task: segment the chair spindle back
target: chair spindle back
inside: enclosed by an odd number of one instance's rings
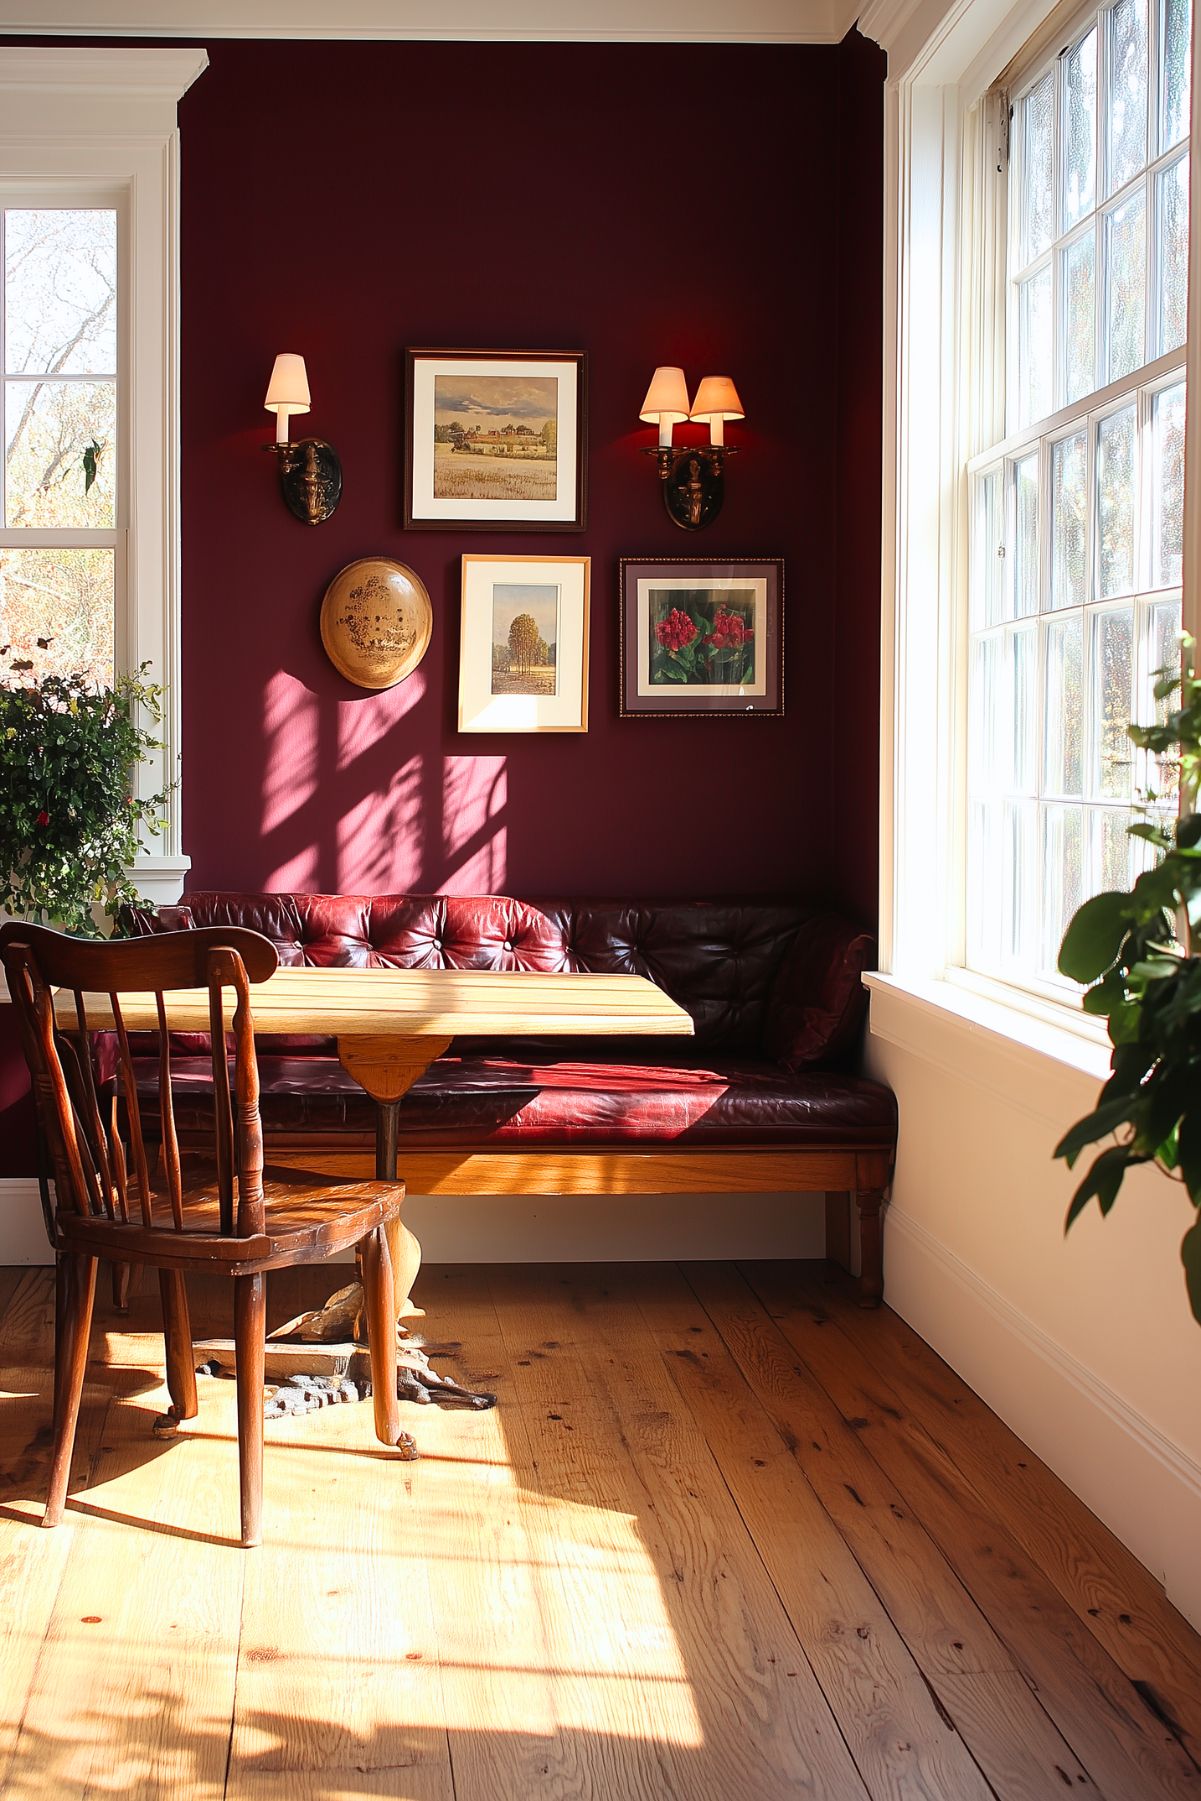
[[[249,985],[266,980],[279,964],[274,946],[260,934],[240,927],[210,927],[123,941],[82,941],[43,927],[12,921],[0,929],[0,954],[19,1023],[41,1129],[51,1156],[58,1208],[130,1222],[131,1189],[136,1188],[142,1226],[183,1228],[183,1173],[174,1113],[169,1014],[165,996],[178,989],[208,989],[216,1156],[222,1234],[252,1235],[264,1229],[262,1129]],[[121,995],[154,996],[159,1039],[158,1094],[161,1155],[169,1221],[153,1190],[138,1098],[134,1063]],[[99,998],[106,1002],[116,1040],[116,1075],[104,1120],[94,1064],[94,1033],[87,1023]],[[225,989],[233,990],[234,1086],[229,1085]],[[55,994],[73,993],[74,1030],[56,1013]]]

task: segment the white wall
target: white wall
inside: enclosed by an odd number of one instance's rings
[[[1201,1628],[1201,1331],[1188,1309],[1178,1246],[1193,1213],[1181,1189],[1152,1171],[1135,1172],[1107,1220],[1092,1207],[1065,1241],[1062,1223],[1075,1178],[1050,1153],[1062,1131],[1093,1104],[1104,1054],[1080,1058],[1093,1072],[1005,1042],[986,1028],[936,1010],[897,992],[877,991],[872,998],[871,1070],[898,1094],[901,1128],[898,1167],[885,1227],[886,1300],[915,1328],[1160,1578],[1174,1604]]]
[[[420,1240],[426,1262],[619,1261],[728,1258],[811,1258],[825,1255],[824,1195],[818,1194],[759,1194],[748,1195],[462,1196],[407,1196],[404,1219]],[[53,1261],[42,1224],[35,1179],[0,1179],[0,1265],[47,1264]]]

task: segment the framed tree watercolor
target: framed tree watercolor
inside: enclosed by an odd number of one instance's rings
[[[702,716],[720,714],[748,717],[782,717],[784,710],[783,665],[783,563],[781,559],[710,560],[686,557],[620,560],[620,716]]]
[[[462,559],[461,633],[458,723],[461,732],[586,732],[587,726],[588,641],[590,561],[588,557],[512,557],[465,554]]]
[[[494,530],[510,525],[524,530],[571,531],[584,528],[586,497],[586,358],[583,352],[488,352],[412,349],[406,350],[405,526],[412,529]]]

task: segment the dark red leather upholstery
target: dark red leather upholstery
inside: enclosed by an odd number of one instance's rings
[[[511,1147],[562,1144],[698,1143],[736,1145],[886,1144],[896,1131],[893,1097],[886,1088],[853,1076],[811,1072],[797,1077],[775,1065],[749,1059],[709,1059],[689,1065],[649,1054],[644,1062],[625,1058],[621,1061],[521,1060],[481,1055],[443,1057],[412,1087],[401,1105],[401,1131],[404,1142]],[[374,1105],[334,1057],[262,1055],[260,1061],[264,1129],[285,1133],[348,1131],[370,1136],[374,1128]],[[211,1066],[207,1057],[176,1059],[173,1064],[175,1115],[181,1130],[206,1128],[211,1100]],[[144,1103],[156,1104],[157,1065],[148,1058],[138,1086]]]
[[[872,940],[836,915],[818,907],[786,902],[640,902],[561,899],[526,901],[496,896],[342,896],[195,891],[183,898],[195,925],[240,924],[260,931],[276,945],[282,964],[641,973],[656,982],[693,1016],[697,1044],[783,1058],[794,1064],[823,1062],[852,1048],[866,1007],[859,977],[870,964]]]
[[[440,1144],[665,1143],[799,1145],[888,1143],[895,1135],[895,1102],[887,1088],[840,1072],[854,1055],[865,1007],[861,978],[874,953],[871,938],[828,910],[791,902],[639,902],[444,896],[342,896],[195,891],[178,908],[134,915],[133,928],[148,931],[215,924],[248,925],[272,939],[284,965],[431,967],[640,973],[656,982],[693,1016],[694,1039],[458,1041],[409,1092],[401,1106],[401,1137]],[[375,1107],[339,1065],[332,1041],[260,1039],[263,1125],[278,1132],[372,1131]],[[209,1082],[207,1058],[186,1055],[175,1062],[176,1104],[181,1126],[204,1124]],[[140,1085],[149,1101],[158,1077],[149,1060]],[[201,1045],[179,1043],[176,1051],[196,1053]]]

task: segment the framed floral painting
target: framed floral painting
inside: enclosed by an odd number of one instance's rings
[[[720,714],[748,717],[782,717],[784,710],[783,669],[783,559],[714,560],[685,557],[620,560],[620,714],[624,716],[702,716]]]

